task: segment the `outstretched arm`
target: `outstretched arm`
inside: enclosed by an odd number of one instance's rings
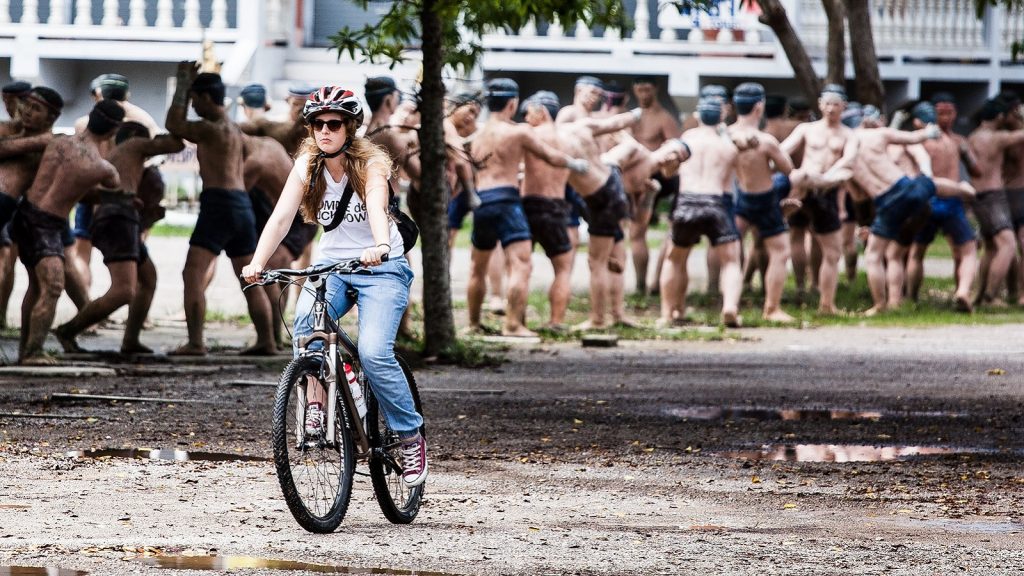
[[[189,99],[189,89],[198,72],[198,65],[191,61],[178,63],[176,78],[176,88],[165,122],[167,130],[173,135],[194,142],[198,142],[206,139],[206,135],[212,130],[210,123],[204,120],[194,121],[187,121],[187,110]]]
[[[939,138],[940,132],[936,126],[930,124],[922,129],[910,132],[888,128],[883,128],[885,136],[885,140],[887,144],[894,144],[907,146],[921,143],[929,139]]]
[[[591,117],[579,120],[586,123],[591,129],[594,136],[599,136],[605,134],[616,132],[634,125],[640,119],[643,109],[637,108],[634,110],[609,117],[596,119]]]
[[[804,145],[804,141],[806,128],[806,124],[799,124],[785,140],[780,144],[782,151],[791,157]]]
[[[529,152],[537,156],[547,163],[553,166],[563,168],[568,168],[571,158],[563,152],[559,151],[543,142],[534,134],[532,129],[525,126],[521,126],[517,128],[516,134],[523,147]]]
[[[5,138],[0,139],[0,159],[10,158],[32,153],[43,151],[54,136],[51,132],[33,136]]]

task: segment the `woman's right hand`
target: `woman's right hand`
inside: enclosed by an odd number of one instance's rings
[[[264,272],[264,266],[255,263],[251,263],[243,267],[241,275],[246,281],[251,284],[261,280]]]

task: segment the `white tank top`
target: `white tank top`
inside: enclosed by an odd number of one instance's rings
[[[338,226],[330,231],[324,230],[319,242],[319,253],[324,260],[336,261],[359,258],[365,249],[376,245],[367,216],[365,204],[356,193],[353,193],[346,212]],[[328,171],[324,168],[322,176],[326,184],[325,194],[321,205],[317,212],[317,221],[322,226],[328,226],[333,222],[348,180],[347,174],[343,176],[340,182],[335,182]],[[389,243],[391,247],[389,258],[393,259],[404,255],[404,247],[401,236],[394,221],[388,217],[390,232]],[[308,156],[303,156],[296,160],[297,165],[305,166],[308,161]],[[305,174],[305,168],[300,173]]]

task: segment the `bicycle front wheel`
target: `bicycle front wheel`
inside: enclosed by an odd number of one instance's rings
[[[401,443],[397,433],[389,428],[375,396],[371,390],[367,390],[367,428],[371,447],[382,449],[369,461],[369,470],[376,498],[385,517],[391,522],[397,524],[407,524],[412,522],[418,513],[425,488],[425,483],[410,489],[402,480],[402,456]],[[401,357],[396,357],[407,379],[417,412],[423,414],[415,380],[411,371],[406,363]],[[425,426],[421,426],[420,433],[426,437]]]
[[[307,398],[326,398],[327,387],[320,374],[324,359],[323,354],[315,354],[294,359],[283,372],[277,390],[274,412],[272,434],[275,467],[285,500],[295,520],[306,530],[316,533],[330,533],[339,526],[347,510],[351,495],[356,456],[351,430],[346,424],[347,412],[342,401],[337,401],[334,423],[335,441],[329,444],[325,437],[327,417],[318,431],[307,426]]]

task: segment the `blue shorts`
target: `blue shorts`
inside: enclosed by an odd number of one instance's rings
[[[565,191],[565,199],[569,204],[570,208],[569,219],[569,227],[578,228],[581,223],[581,219],[585,219],[587,215],[587,207],[582,197],[568,184],[566,184]]]
[[[256,222],[252,202],[248,192],[241,190],[228,190],[217,188],[207,188],[200,194],[200,212],[192,235],[189,242],[190,246],[194,246],[206,249],[218,256],[223,250],[229,258],[253,255],[257,242]]]
[[[92,222],[93,206],[80,201],[75,208],[74,226],[73,233],[75,238],[79,238],[85,240],[91,240],[91,233],[90,231]]]
[[[532,240],[529,225],[517,188],[512,187],[503,187],[478,191],[482,204],[475,210],[471,240],[473,247],[482,250],[493,250],[499,242],[504,247],[516,242]]]
[[[871,233],[878,237],[899,242],[902,245],[909,245],[914,238],[904,233],[905,224],[912,218],[924,210],[928,210],[930,200],[937,194],[933,181],[927,177],[922,175],[912,179],[905,177],[901,178],[887,191],[874,199],[876,211],[875,219],[871,226]]]
[[[448,204],[447,208],[448,228],[451,230],[460,230],[466,217],[471,211],[469,203],[469,194],[463,191],[451,199]]]
[[[773,178],[773,188],[766,192],[753,194],[739,191],[735,212],[737,216],[744,219],[751,225],[757,228],[757,233],[760,238],[769,238],[786,232],[788,228],[779,203],[780,199],[788,195],[789,179],[783,174],[776,174],[782,176],[782,179]]]
[[[951,238],[955,246],[960,246],[976,239],[976,235],[967,218],[962,200],[955,198],[946,198],[934,197],[930,200],[931,212],[930,219],[923,229],[917,233],[913,243],[927,245],[933,242],[937,233],[940,229]]]

